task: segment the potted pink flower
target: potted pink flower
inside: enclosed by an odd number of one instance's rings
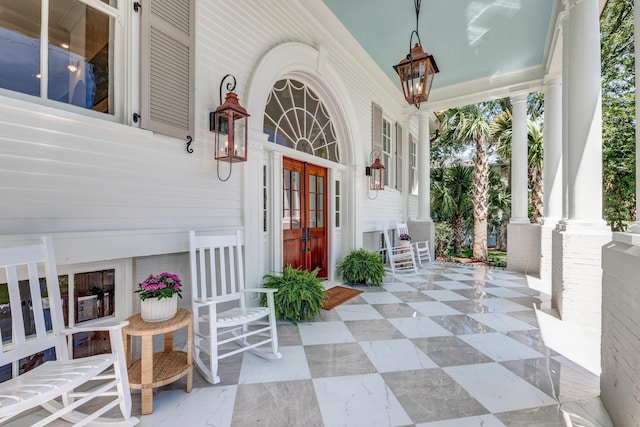
[[[166,272],[155,275],[150,275],[139,284],[139,288],[134,292],[138,294],[141,301],[141,316],[144,321],[153,322],[157,322],[170,319],[177,313],[177,297],[182,298],[181,281],[178,275]]]

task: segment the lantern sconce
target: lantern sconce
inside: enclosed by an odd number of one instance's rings
[[[398,64],[393,66],[394,69],[399,76],[405,99],[409,104],[414,106],[419,109],[420,103],[428,101],[434,76],[439,70],[437,65],[433,56],[424,52],[418,31],[419,16],[421,0],[414,0],[416,19],[416,29],[412,31],[410,38],[409,49],[409,53]],[[412,47],[414,33],[417,39],[416,45]]]
[[[380,159],[381,153],[379,149],[373,149],[370,155],[370,159],[371,165],[366,167],[366,174],[369,178],[369,184],[367,190],[367,194],[368,198],[372,200],[376,199],[378,195],[378,191],[384,190],[384,170],[385,168]],[[371,190],[375,191],[375,197],[371,197],[369,194],[370,189]]]
[[[236,85],[236,80],[233,75],[227,74],[223,78],[220,84],[219,94],[220,104],[215,111],[210,113],[210,131],[215,132],[214,158],[217,162],[217,170],[218,178],[222,181],[226,181],[231,177],[232,163],[243,162],[247,161],[247,150],[248,132],[247,119],[249,116],[246,109],[239,104],[238,95],[234,92]],[[229,172],[225,179],[220,177],[219,168],[220,161],[229,162]],[[224,83],[229,77],[233,80],[226,85],[227,92],[224,103],[222,103],[222,88]]]

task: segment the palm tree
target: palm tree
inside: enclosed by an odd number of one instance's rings
[[[540,125],[532,120],[528,120],[527,129],[528,133],[527,137],[528,147],[528,184],[531,191],[531,203],[533,208],[532,219],[534,223],[539,223],[543,216],[543,133]],[[508,110],[496,117],[491,126],[492,134],[498,145],[498,153],[503,159],[507,160],[511,159],[512,129],[512,116]]]
[[[474,156],[473,185],[474,231],[473,248],[473,258],[479,261],[486,261],[488,257],[487,244],[487,226],[489,194],[489,156],[488,152],[491,133],[489,123],[480,105],[470,105],[465,107],[450,109],[445,112],[442,128],[443,133],[450,135],[452,139],[465,143],[473,143],[475,150]]]
[[[462,241],[464,237],[464,223],[463,218],[471,214],[473,205],[472,200],[472,179],[473,171],[471,167],[460,165],[455,165],[448,168],[443,167],[432,170],[432,182],[431,203],[434,212],[438,212],[438,215],[450,222],[454,232],[454,254],[458,256],[461,252]]]

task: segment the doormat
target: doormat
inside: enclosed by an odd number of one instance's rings
[[[349,300],[364,292],[362,290],[358,290],[341,286],[335,286],[325,291],[326,300],[322,307],[325,310],[330,310],[343,303]]]

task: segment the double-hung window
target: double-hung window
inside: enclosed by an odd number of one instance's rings
[[[122,0],[4,0],[0,9],[0,88],[41,98],[45,104],[52,101],[111,115],[117,114],[114,100],[115,80],[118,72],[114,61],[119,55],[117,44],[123,33],[123,17],[117,3],[128,3]]]
[[[184,139],[192,132],[193,120],[194,62],[194,0],[143,0],[134,3],[128,0],[0,0],[0,94],[33,101],[35,96],[41,104],[129,124]],[[139,50],[139,57],[130,54]]]
[[[410,175],[409,178],[410,190],[410,194],[417,194],[418,189],[417,188],[417,145],[416,140],[411,133],[409,136],[409,146],[410,152],[409,165],[410,167],[409,171]]]

